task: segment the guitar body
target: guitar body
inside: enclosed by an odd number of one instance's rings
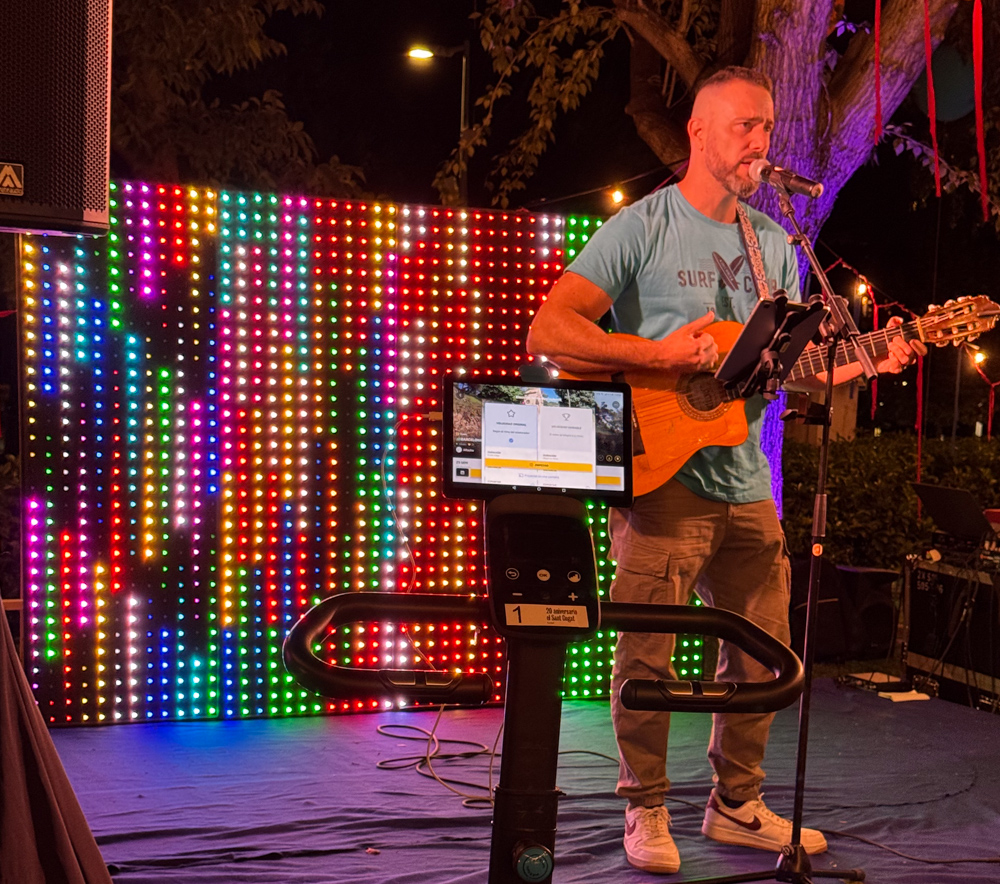
[[[748,427],[743,400],[727,399],[722,384],[709,372],[685,374],[640,369],[624,373],[624,380],[632,387],[634,432],[633,451],[633,488],[636,495],[647,493],[666,483],[694,453],[705,447],[714,445],[735,446],[748,439]],[[703,330],[715,339],[721,358],[731,349],[743,327],[739,322],[715,322]],[[611,380],[610,374],[577,375],[560,372],[560,376],[598,380]]]

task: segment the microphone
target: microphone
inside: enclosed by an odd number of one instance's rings
[[[816,200],[822,193],[824,188],[822,183],[817,182],[786,169],[770,164],[766,159],[756,159],[749,166],[749,177],[756,182],[765,182],[784,189],[790,193],[801,194]]]

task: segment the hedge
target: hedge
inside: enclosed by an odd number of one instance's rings
[[[825,555],[833,564],[901,569],[908,554],[921,554],[930,548],[933,525],[927,517],[918,520],[917,499],[911,483],[917,479],[917,440],[913,434],[884,435],[831,443],[827,487],[828,498]],[[983,508],[1000,507],[1000,443],[975,437],[955,440],[924,440],[920,475],[921,481],[970,490]],[[784,448],[784,526],[792,558],[809,555],[818,468],[818,446],[786,440]]]

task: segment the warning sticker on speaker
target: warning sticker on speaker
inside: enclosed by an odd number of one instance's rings
[[[24,170],[23,165],[14,163],[7,163],[0,161],[0,195],[9,196],[24,196]]]
[[[586,606],[528,604],[521,603],[514,605],[505,603],[506,626],[537,626],[587,628],[589,626],[587,610]]]

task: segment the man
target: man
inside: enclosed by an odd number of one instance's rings
[[[748,170],[753,159],[766,158],[774,119],[770,80],[764,74],[733,66],[708,78],[696,94],[688,128],[692,154],[683,180],[624,209],[600,228],[550,293],[531,326],[527,348],[569,372],[616,372],[639,368],[692,372],[714,369],[719,356],[718,345],[704,329],[716,319],[746,321],[758,297],[751,262],[737,218],[737,200],[756,192]],[[623,602],[685,604],[695,590],[706,604],[740,613],[788,645],[789,562],[772,497],[768,464],[759,446],[764,400],[759,396],[746,402],[750,436],[741,446],[711,446],[695,453],[669,482],[635,499],[634,507],[611,512],[612,555],[618,564],[610,598]],[[669,787],[665,763],[670,713],[627,711],[618,700],[619,687],[626,678],[674,678],[670,665],[674,636],[621,633],[616,650],[612,682],[612,715],[621,758],[617,794],[627,799],[625,849],[631,865],[659,874],[677,872],[680,862],[663,802]],[[716,782],[705,812],[702,833],[718,841],[777,851],[791,840],[791,822],[772,813],[761,800],[762,767],[772,714],[716,714],[708,754]],[[782,228],[762,214],[745,206],[770,282],[798,297],[799,285],[796,257]],[[722,643],[717,676],[720,681],[765,681],[771,674],[738,649]],[[895,339],[879,371],[899,372],[924,347]],[[821,832],[802,828],[801,843],[810,854],[827,849]],[[607,334],[594,322],[611,309],[617,333]],[[859,375],[859,366],[838,367],[834,380],[839,383]],[[820,378],[804,386],[821,388]]]

